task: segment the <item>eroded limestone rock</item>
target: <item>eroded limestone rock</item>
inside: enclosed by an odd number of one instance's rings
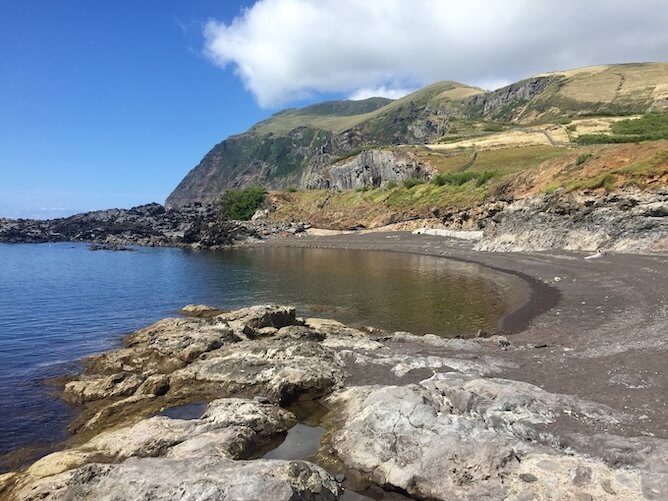
[[[79,447],[51,454],[34,463],[17,483],[16,499],[195,499],[219,496],[224,499],[260,499],[260,493],[276,489],[276,499],[292,499],[297,496],[301,499],[336,499],[341,489],[329,475],[314,465],[301,462],[266,461],[262,460],[243,462],[234,460],[246,458],[263,445],[284,433],[295,424],[295,417],[288,411],[272,405],[244,399],[222,399],[211,402],[201,419],[183,420],[159,416],[143,420],[134,425],[102,433]]]
[[[421,383],[402,386],[365,386],[349,388],[329,398],[336,429],[332,437],[331,444],[339,459],[350,468],[365,472],[379,485],[402,490],[418,498],[441,499],[575,499],[584,496],[599,498],[613,492],[620,499],[637,499],[647,496],[648,486],[655,490],[653,495],[668,493],[665,470],[648,466],[660,460],[663,448],[634,447],[628,439],[618,438],[636,452],[633,460],[626,464],[608,464],[603,459],[590,456],[568,446],[577,443],[567,433],[569,420],[584,426],[613,426],[626,418],[608,407],[568,396],[549,393],[533,385],[515,381],[483,378],[452,372],[435,376]]]

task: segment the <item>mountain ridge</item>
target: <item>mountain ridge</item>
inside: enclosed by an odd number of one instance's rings
[[[252,185],[259,185],[275,189],[329,187],[329,169],[334,165],[367,149],[400,145],[431,145],[484,136],[508,128],[564,121],[585,116],[616,116],[668,110],[668,63],[629,63],[579,68],[540,74],[491,91],[452,81],[437,82],[399,99],[371,98],[361,101],[327,101],[302,108],[283,110],[252,126],[247,132],[227,138],[212,148],[197,166],[188,173],[166,200],[167,206],[177,206],[193,202],[213,202],[224,190]]]

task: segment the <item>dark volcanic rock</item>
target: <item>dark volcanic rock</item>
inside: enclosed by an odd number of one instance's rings
[[[246,240],[289,230],[293,226],[295,232],[304,231],[299,225],[281,224],[277,225],[266,221],[260,222],[226,221],[221,215],[217,205],[193,204],[177,208],[167,209],[157,202],[127,209],[113,209],[77,214],[70,217],[50,220],[0,219],[0,242],[11,243],[32,243],[74,241],[92,242],[96,244],[91,250],[125,250],[125,245],[160,246],[190,246],[211,248],[232,245]]]

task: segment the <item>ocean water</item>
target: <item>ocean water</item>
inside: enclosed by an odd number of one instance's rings
[[[78,371],[77,361],[83,356],[120,346],[122,336],[161,318],[172,315],[186,303],[203,303],[230,309],[267,302],[295,305],[299,315],[329,317],[353,324],[449,336],[468,334],[493,327],[509,307],[507,299],[514,284],[510,278],[478,266],[429,257],[364,251],[259,248],[216,251],[138,248],[133,252],[90,251],[85,244],[60,243],[56,244],[0,244],[0,455],[20,448],[53,443],[67,437],[66,425],[76,412],[58,399],[45,379]]]

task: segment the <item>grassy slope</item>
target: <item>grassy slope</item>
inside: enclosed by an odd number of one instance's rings
[[[405,114],[409,110],[435,103],[451,103],[455,106],[467,97],[484,92],[480,89],[453,82],[446,81],[433,84],[428,86],[400,99],[392,101],[380,98],[372,98],[362,101],[349,101],[326,103],[311,106],[301,109],[287,110],[276,114],[270,118],[252,127],[249,132],[256,134],[270,134],[283,135],[296,128],[303,126],[322,129],[338,133],[342,132],[365,123],[372,123],[379,120],[382,122],[384,116],[392,116]],[[351,105],[347,113],[331,113],[324,105],[337,103],[358,103],[357,107]],[[371,101],[374,105],[364,106]]]
[[[432,182],[420,184],[409,188],[403,185],[365,191],[351,191],[332,193],[320,190],[273,194],[278,210],[271,216],[278,220],[306,220],[319,227],[343,229],[359,226],[374,227],[417,217],[429,217],[434,206],[443,211],[466,209],[501,195],[519,197],[552,191],[558,188],[573,189],[609,189],[633,184],[644,188],[668,184],[668,140],[635,144],[600,146],[574,149],[561,147],[541,146],[498,149],[479,152],[472,164],[470,151],[463,151],[450,155],[439,155],[412,147],[413,151],[424,159],[429,159],[439,172],[448,173],[462,172],[462,166],[469,164],[465,170],[474,172],[493,171],[496,175],[479,187],[474,179],[459,185],[438,186]]]
[[[484,190],[467,190],[468,186],[442,186],[435,190],[420,187],[409,193],[398,193],[387,199],[392,207],[424,207],[430,204],[457,205],[472,203],[485,197],[490,189],[507,181],[506,177],[522,172],[556,156],[566,155],[578,137],[589,134],[612,134],[611,128],[621,117],[609,114],[645,110],[650,104],[660,108],[668,103],[668,63],[602,66],[552,73],[553,82],[531,101],[520,104],[512,124],[495,121],[498,109],[485,116],[473,116],[466,100],[489,95],[480,89],[453,82],[439,82],[395,101],[375,97],[362,101],[336,101],[280,112],[250,130],[216,147],[204,162],[207,180],[198,173],[191,175],[194,187],[219,192],[232,183],[262,184],[261,178],[251,175],[255,165],[266,165],[270,173],[266,184],[272,186],[294,185],[307,159],[322,146],[337,143],[336,135],[345,132],[355,137],[352,152],[333,150],[334,159],[352,155],[367,147],[408,147],[400,144],[424,142],[412,133],[415,123],[449,124],[446,133],[428,138],[436,144],[409,147],[441,172],[469,168],[476,170],[494,170],[499,172]],[[474,147],[478,153],[476,163],[468,166]],[[486,150],[507,150],[488,154]],[[493,96],[504,96],[502,89]]]
[[[542,75],[563,78],[562,83],[551,87],[532,100],[517,120],[520,123],[544,122],[557,120],[566,116],[597,115],[621,115],[645,112],[655,103],[668,98],[668,63],[636,63],[599,66],[549,73]]]

